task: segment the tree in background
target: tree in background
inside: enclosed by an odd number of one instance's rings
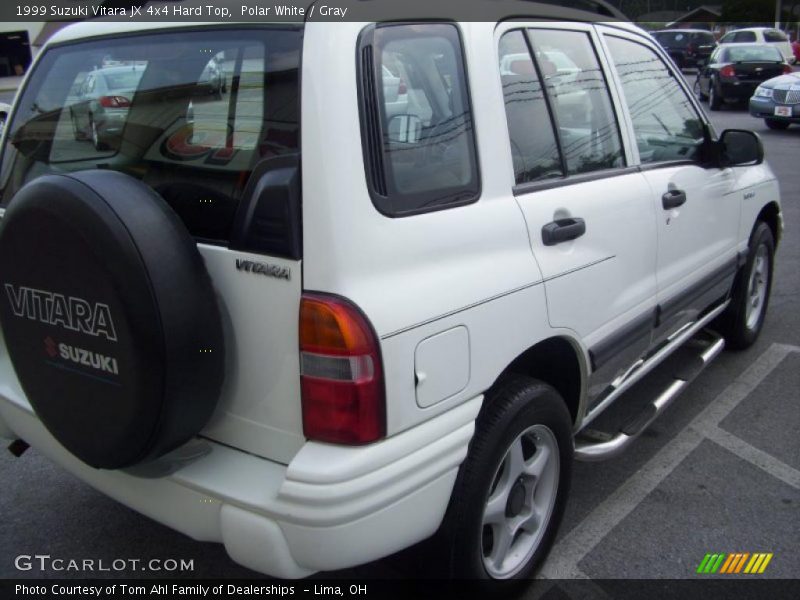
[[[732,23],[764,24],[765,25],[774,24],[775,18],[775,3],[763,0],[724,0],[722,4],[722,13],[721,20],[725,22]]]

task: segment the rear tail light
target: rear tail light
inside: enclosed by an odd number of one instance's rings
[[[130,100],[123,96],[102,96],[97,100],[101,106],[105,108],[124,108],[130,106]]]
[[[784,64],[783,67],[783,73],[785,74],[789,74],[793,72],[793,67],[788,64]]]
[[[399,95],[406,94],[407,92],[407,86],[404,80],[404,79],[401,78],[399,82],[398,89],[398,93]]]
[[[730,78],[735,77],[736,73],[735,72],[735,68],[731,65],[727,65],[720,70],[720,74],[722,77],[726,77]]]
[[[377,337],[363,313],[354,305],[343,298],[317,293],[304,293],[301,302],[300,313],[301,390],[304,436],[309,439],[325,442],[354,445],[370,443],[384,437],[386,432],[385,417],[385,397],[381,358]]]

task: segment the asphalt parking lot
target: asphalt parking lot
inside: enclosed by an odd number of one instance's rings
[[[778,252],[770,311],[757,345],[742,353],[724,352],[625,455],[605,463],[576,463],[571,498],[558,541],[538,577],[553,579],[697,578],[696,569],[706,553],[759,552],[774,553],[768,569],[758,577],[791,578],[800,573],[800,395],[800,200],[800,126],[773,132],[738,106],[710,114],[717,128],[751,128],[763,136],[767,157],[782,186],[786,232]],[[62,471],[32,449],[19,459],[0,452],[0,577],[78,577],[78,573],[18,571],[13,562],[19,554],[48,554],[54,557],[102,559],[108,563],[119,558],[172,558],[193,560],[194,571],[168,574],[181,577],[262,577],[233,563],[220,545],[198,543],[125,508]],[[356,578],[416,577],[413,552],[405,552],[357,569],[325,576]],[[612,409],[617,413],[661,388],[662,370],[657,370]],[[126,571],[114,576],[153,577],[161,573]]]

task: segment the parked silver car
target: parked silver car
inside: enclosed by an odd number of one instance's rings
[[[97,150],[108,150],[110,138],[119,136],[124,125],[132,97],[144,72],[143,68],[132,65],[102,68],[89,73],[77,90],[77,99],[70,107],[70,116],[74,135],[76,140],[90,139]]]

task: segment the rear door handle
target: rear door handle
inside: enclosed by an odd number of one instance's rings
[[[580,218],[566,218],[557,220],[547,224],[542,227],[542,238],[544,246],[551,246],[581,237],[586,231],[585,221]]]
[[[682,190],[671,190],[662,195],[662,205],[665,210],[668,210],[676,208],[682,205],[686,202],[686,193]]]

